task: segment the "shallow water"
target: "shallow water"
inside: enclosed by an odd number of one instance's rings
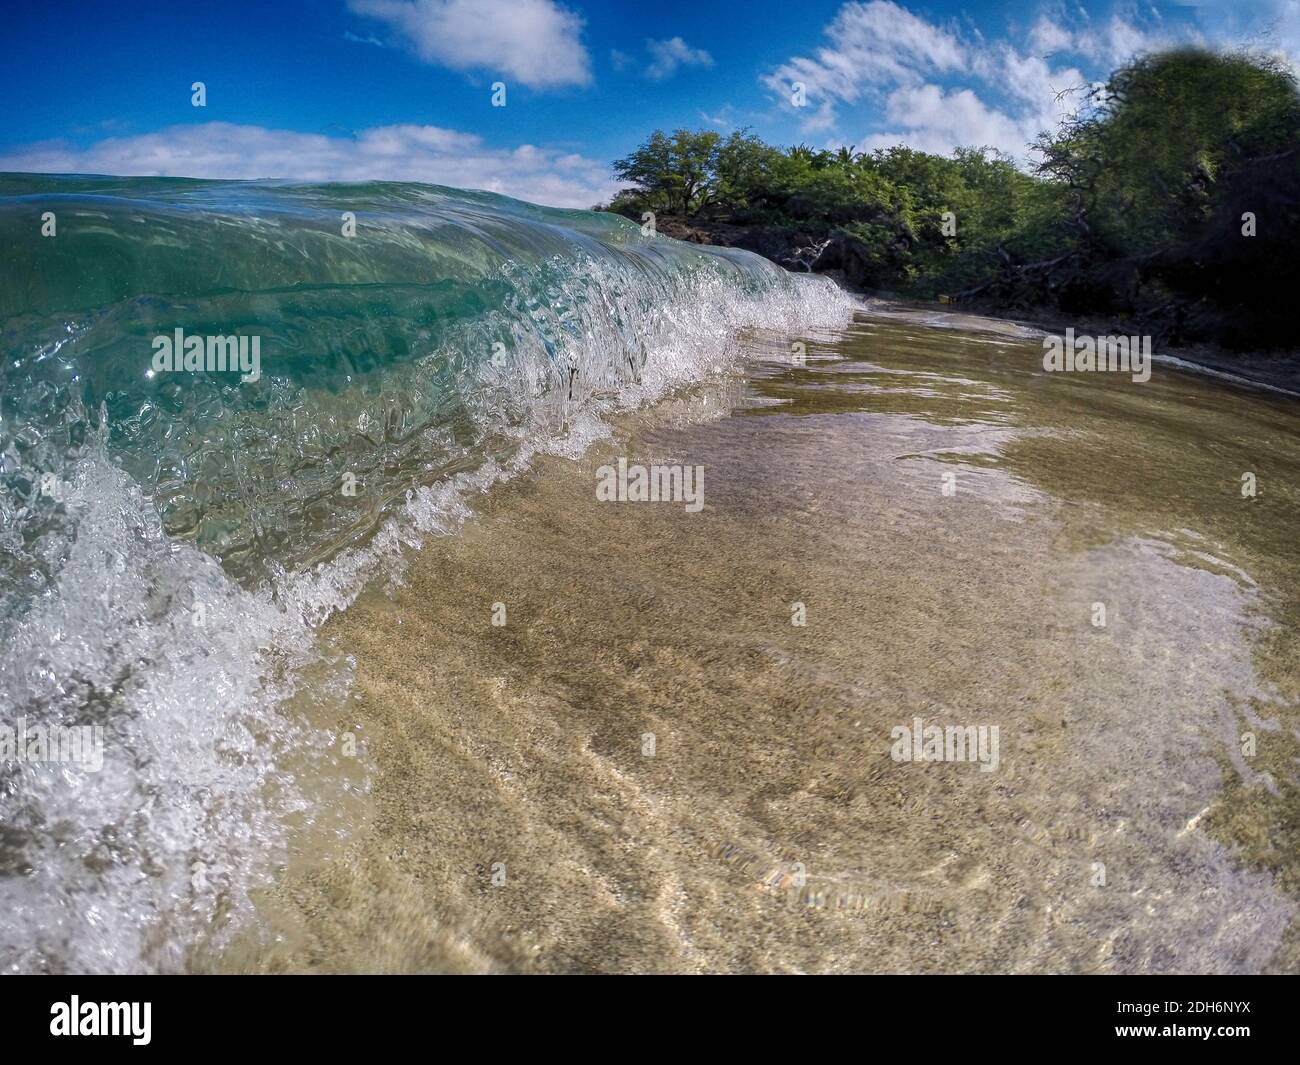
[[[244,971],[1254,972],[1297,969],[1299,676],[1296,659],[1300,550],[1294,538],[1300,479],[1300,422],[1292,402],[1157,366],[1145,385],[1116,374],[1043,374],[1039,340],[1012,327],[905,314],[863,314],[841,335],[748,334],[745,368],[615,421],[613,434],[578,457],[541,455],[521,477],[473,497],[475,517],[418,553],[401,584],[375,585],[324,627],[322,642],[354,670],[353,698],[335,744],[354,740],[371,787],[332,807],[336,821],[297,834],[276,885],[257,896],[258,922],[228,950],[195,952],[192,967]],[[677,502],[598,502],[596,468],[617,461],[703,465],[705,506],[696,514]],[[894,760],[892,729],[930,723],[998,727],[998,765]],[[1242,474],[1256,474],[1258,495],[1242,496]]]

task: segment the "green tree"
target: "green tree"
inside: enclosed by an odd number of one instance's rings
[[[802,144],[781,150],[740,129],[723,138],[713,131],[657,131],[614,169],[631,187],[620,192],[610,207],[636,218],[645,208],[688,215],[707,210],[710,218],[754,231],[748,244],[778,258],[813,244],[833,251],[817,261],[847,270],[859,284],[922,296],[947,295],[995,309],[1050,310],[1135,317],[1167,337],[1196,336],[1247,346],[1294,344],[1289,335],[1293,252],[1300,233],[1300,100],[1290,68],[1270,58],[1181,50],[1141,58],[1117,70],[1076,116],[1035,144],[1041,160],[1032,174],[990,148],[964,147],[945,157],[901,146],[859,154],[852,146],[829,151]]]
[[[721,136],[716,132],[678,129],[671,136],[656,130],[649,139],[629,155],[613,164],[614,174],[622,180],[632,182],[639,193],[650,201],[656,201],[666,210],[689,214],[702,209],[709,201],[713,191]]]
[[[1094,106],[1054,136],[1039,141],[1043,156],[1040,172],[1068,190],[1069,222],[1077,246],[1063,290],[1066,306],[1163,315],[1172,336],[1214,334],[1222,339],[1229,324],[1250,322],[1247,342],[1281,342],[1285,326],[1278,313],[1286,298],[1281,279],[1287,274],[1300,221],[1300,104],[1294,76],[1284,64],[1271,58],[1185,49],[1144,57],[1114,72]],[[1241,232],[1246,211],[1256,214],[1260,236],[1248,239]]]

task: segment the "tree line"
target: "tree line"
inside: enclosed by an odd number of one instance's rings
[[[994,149],[966,146],[945,157],[900,146],[867,152],[771,146],[744,129],[724,136],[714,131],[657,131],[613,168],[626,187],[604,208],[639,220],[646,211],[709,226],[762,228],[851,245],[857,283],[915,298],[940,297],[994,311],[1099,316],[1140,323],[1167,341],[1205,340],[1240,349],[1294,348],[1289,300],[1300,228],[1300,96],[1292,69],[1274,57],[1183,49],[1137,58],[1082,95],[1077,112],[1032,144],[1028,171]]]

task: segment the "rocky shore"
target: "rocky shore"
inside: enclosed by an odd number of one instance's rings
[[[833,274],[848,287],[860,291],[876,289],[878,280],[874,275],[864,243],[844,232],[825,233],[784,225],[745,225],[697,218],[661,217],[655,221],[659,232],[675,239],[692,243],[741,248],[763,256],[792,271]]]

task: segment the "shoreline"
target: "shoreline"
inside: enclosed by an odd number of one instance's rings
[[[810,237],[801,242],[795,229],[774,225],[742,225],[731,223],[702,223],[669,216],[657,220],[660,232],[674,239],[709,247],[740,247],[773,261],[791,273],[813,273],[830,278],[853,297],[886,306],[996,319],[1051,333],[1062,333],[1067,326],[1096,335],[1122,334],[1130,327],[1093,315],[1066,316],[1046,310],[1010,314],[977,302],[966,305],[914,299],[892,293],[861,287],[848,281],[842,269],[813,270],[815,243]],[[1235,352],[1209,344],[1190,344],[1156,353],[1156,359],[1190,371],[1203,370],[1236,384],[1261,387],[1300,399],[1300,350],[1259,353]],[[705,238],[722,234],[730,240],[723,244]],[[792,261],[798,261],[800,269],[793,268]]]
[[[1259,389],[1294,398],[1300,398],[1300,351],[1260,355],[1228,355],[1221,350],[1203,344],[1154,352],[1153,360],[1188,372],[1212,377],[1240,387]],[[837,278],[832,279],[854,297],[870,302],[872,308],[887,311],[910,311],[922,314],[939,314],[963,320],[982,320],[1002,322],[1046,335],[1058,335],[1070,327],[1096,335],[1110,335],[1116,331],[1114,324],[1084,317],[1067,319],[1056,316],[1012,316],[956,305],[910,299],[856,289]]]
[[[1196,375],[1213,378],[1238,387],[1269,392],[1293,398],[1300,398],[1300,353],[1252,357],[1246,367],[1241,366],[1242,359],[1225,355],[1213,348],[1193,347],[1153,353],[1153,361]],[[937,315],[965,328],[988,328],[977,323],[1000,323],[1043,335],[1059,335],[1067,328],[1082,325],[1093,335],[1106,335],[1106,326],[1099,321],[1083,319],[1066,320],[1052,317],[1016,317],[963,308],[959,305],[936,303],[856,290],[833,277],[843,290],[868,303],[873,313],[897,314],[901,312],[924,316],[931,320]],[[1286,364],[1284,370],[1270,364],[1283,360]]]
[[[1234,353],[1209,345],[1190,345],[1154,352],[1155,360],[1193,372],[1203,372],[1238,385],[1261,388],[1300,399],[1300,352],[1281,352],[1260,354]],[[1079,332],[1086,330],[1094,335],[1108,335],[1121,332],[1117,325],[1086,317],[1066,319],[1057,315],[1044,314],[1018,317],[991,315],[1049,333],[1059,334],[1072,325]]]

